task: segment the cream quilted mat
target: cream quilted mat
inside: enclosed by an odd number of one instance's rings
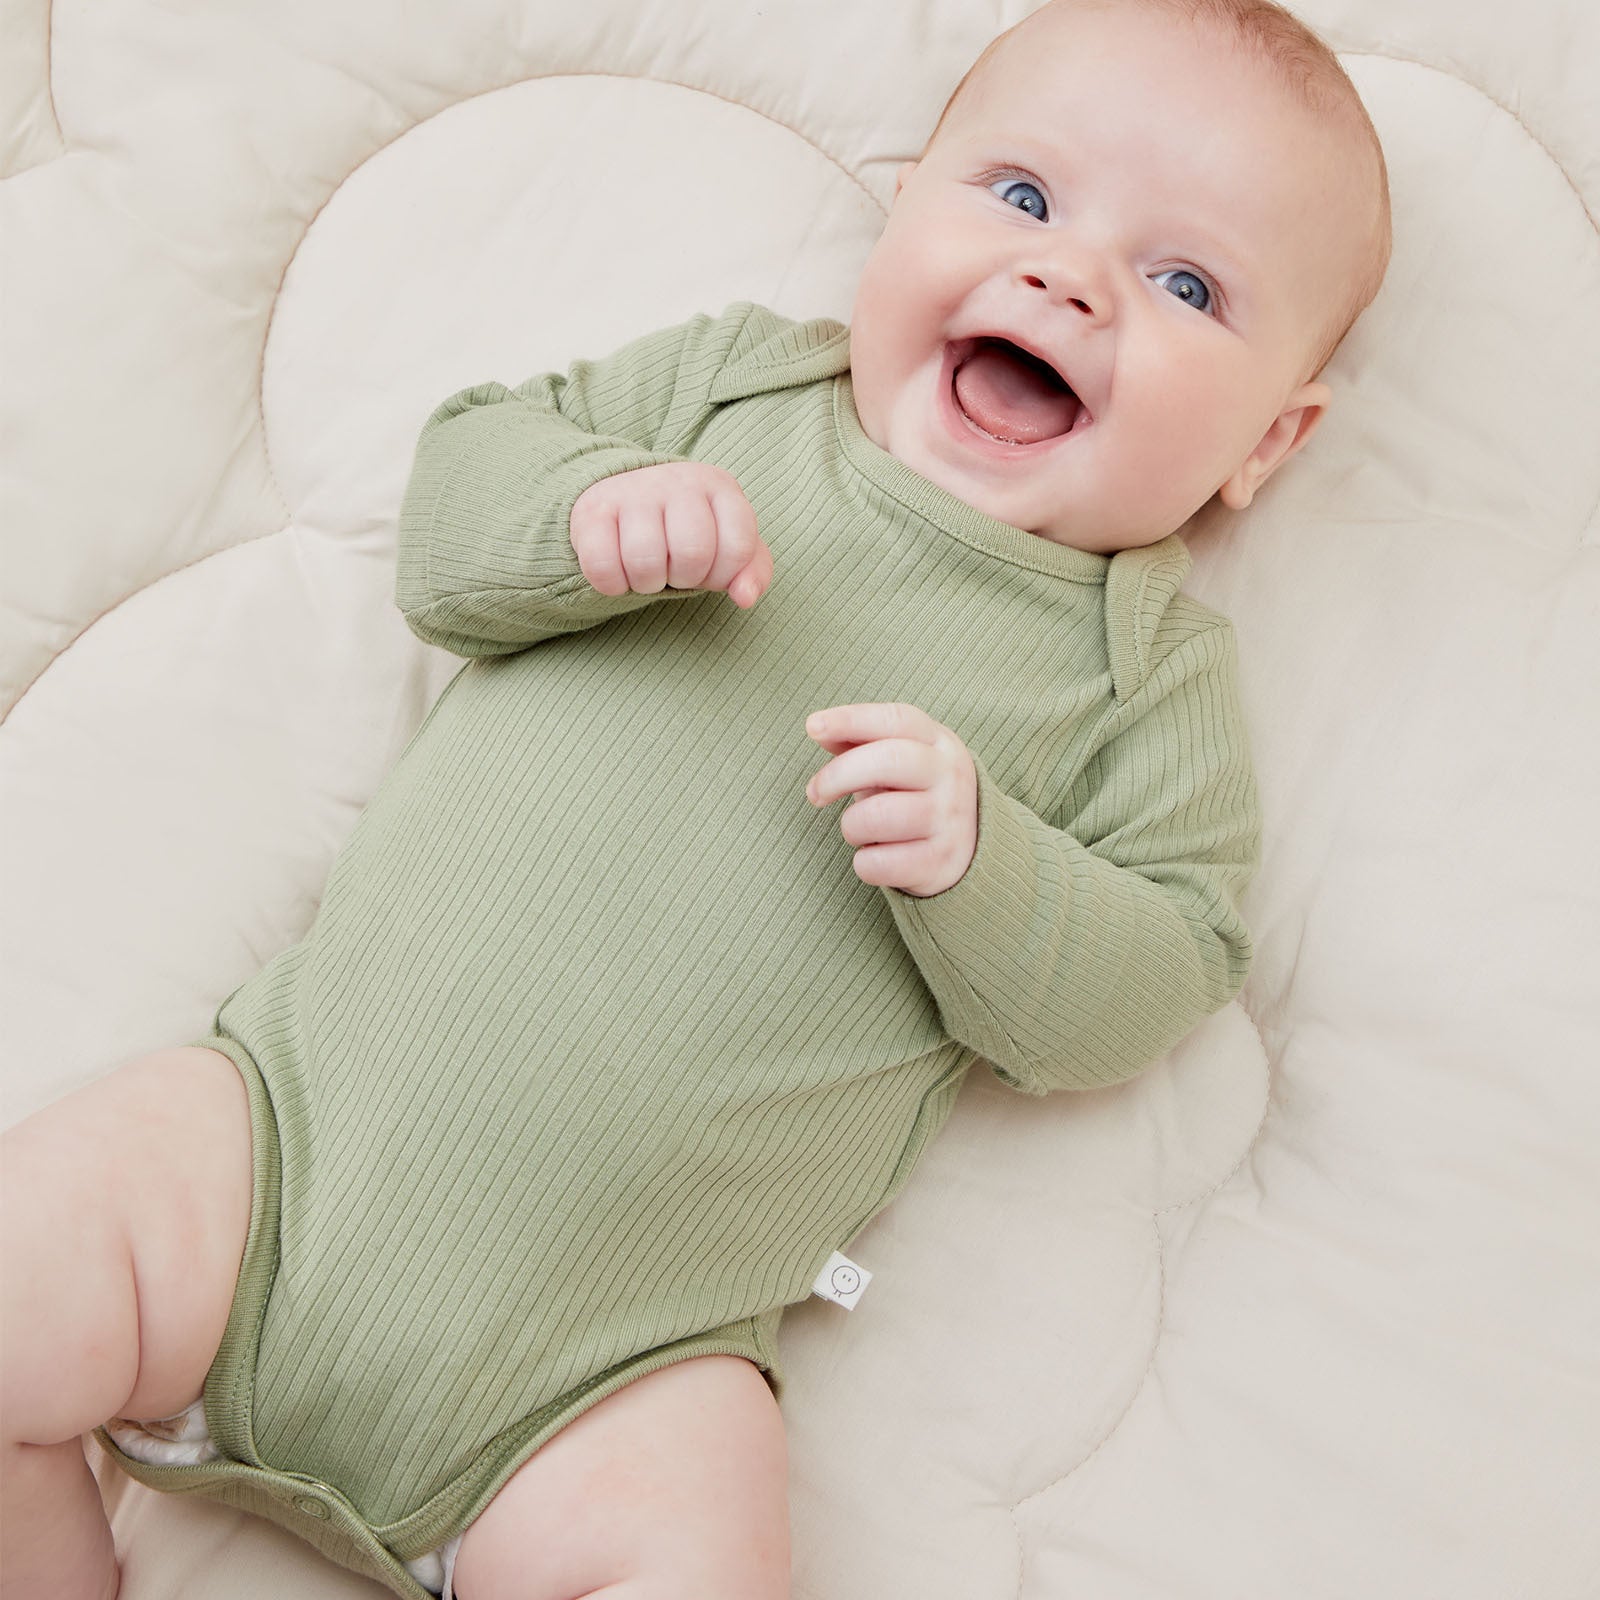
[[[1024,1100],[978,1071],[908,1189],[850,1247],[875,1278],[854,1312],[812,1299],[785,1318],[797,1600],[1508,1600],[1600,1597],[1600,576],[1600,12],[1587,0],[1318,0],[1298,8],[1342,52],[1387,145],[1397,237],[1389,284],[1330,370],[1336,405],[1316,443],[1231,530],[1196,529],[1194,592],[1235,617],[1268,822],[1264,866],[1246,904],[1259,952],[1246,992],[1163,1064],[1118,1090]],[[893,184],[971,56],[1029,6],[976,0],[340,0],[8,0],[0,10],[0,633],[5,1119],[11,1121],[134,1054],[203,1033],[219,999],[310,925],[330,859],[456,662],[417,643],[391,606],[395,517],[420,421],[444,394],[490,377],[509,383],[734,298],[841,320]],[[137,1490],[106,1468],[130,1600],[378,1596],[264,1523]]]

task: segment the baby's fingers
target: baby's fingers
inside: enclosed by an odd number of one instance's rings
[[[807,798],[816,806],[828,805],[846,794],[860,794],[870,789],[928,789],[937,776],[931,747],[911,739],[880,739],[850,747],[814,773],[806,788]]]
[[[570,540],[585,579],[600,593],[616,597],[628,591],[628,579],[621,559],[617,506],[613,501],[590,491],[579,497],[572,510],[570,521]]]
[[[860,847],[881,843],[903,842],[927,838],[933,830],[934,819],[927,792],[873,789],[862,792],[839,816],[840,832],[850,845]]]
[[[703,588],[717,554],[718,534],[716,518],[708,496],[702,489],[674,495],[665,508],[667,559],[666,583],[675,589],[690,590]]]
[[[717,525],[717,554],[711,570],[702,584],[704,589],[727,592],[742,609],[753,605],[770,584],[773,573],[772,554],[759,535],[754,511],[742,490],[730,480],[728,484],[714,489],[710,498]]]
[[[651,594],[660,592],[667,584],[668,546],[663,507],[647,501],[631,501],[623,504],[618,514],[619,545],[620,557],[629,589],[636,593]]]
[[[754,559],[729,585],[728,594],[735,603],[746,609],[753,605],[769,587],[773,576],[774,564],[770,549],[762,542],[759,546]]]

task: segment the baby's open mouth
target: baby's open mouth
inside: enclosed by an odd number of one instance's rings
[[[1077,395],[1050,364],[1003,337],[974,338],[966,348],[958,347],[952,377],[953,394],[958,410],[978,429],[998,441],[1011,444],[1035,444],[1067,434],[1086,413]]]

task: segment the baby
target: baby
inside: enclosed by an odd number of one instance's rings
[[[1238,991],[1250,954],[1235,902],[1253,867],[1259,830],[1227,623],[1178,592],[1187,559],[1174,531],[1214,496],[1236,510],[1310,437],[1330,397],[1316,373],[1380,283],[1389,247],[1383,158],[1358,98],[1327,50],[1265,0],[1054,0],[990,46],[957,90],[921,158],[905,166],[846,329],[739,305],[510,391],[491,382],[451,398],[426,423],[401,519],[398,602],[417,634],[467,658],[340,853],[311,933],[225,1001],[205,1042],[141,1059],[19,1126],[7,1146],[4,1582],[8,1594],[103,1600],[118,1591],[113,1545],[79,1438],[92,1428],[134,1477],[264,1513],[401,1595],[483,1600],[774,1600],[790,1591],[778,1317],[904,1184],[977,1058],[1025,1094],[1111,1083],[1139,1071]],[[139,1144],[184,1153],[155,1176],[125,1152]]]

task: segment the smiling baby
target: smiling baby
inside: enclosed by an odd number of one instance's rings
[[[139,1059],[9,1135],[5,1330],[6,1592],[109,1600],[118,1568],[78,1437],[93,1427],[134,1477],[261,1512],[402,1595],[479,1600],[779,1600],[790,1592],[778,1318],[907,1182],[976,1061],[1025,1095],[1112,1084],[1142,1070],[1239,991],[1251,954],[1237,902],[1257,860],[1259,823],[1228,623],[1180,592],[1188,558],[1176,531],[1213,496],[1238,509],[1308,440],[1330,399],[1322,364],[1381,282],[1389,244],[1383,158],[1359,99],[1328,50],[1264,0],[1055,0],[992,44],[955,93],[921,158],[904,166],[847,328],[739,304],[511,389],[487,382],[445,400],[424,426],[401,518],[397,602],[417,635],[466,659],[340,852],[311,931],[223,1002],[206,1040]],[[187,1160],[123,1181],[129,1125]]]

